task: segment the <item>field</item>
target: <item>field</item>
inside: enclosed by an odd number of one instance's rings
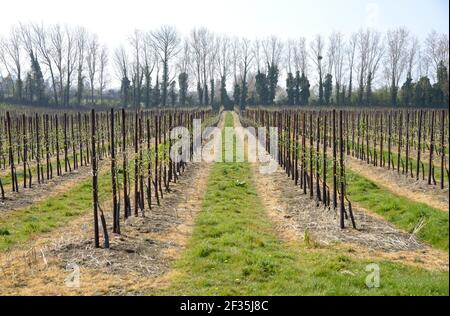
[[[11,295],[448,295],[449,225],[448,110],[332,108],[318,107],[279,108],[249,107],[245,110],[215,112],[206,107],[188,108],[128,109],[86,112],[41,110],[23,107],[0,109],[0,294]],[[216,127],[209,133],[199,133],[208,127]],[[272,164],[272,172],[260,172]],[[259,154],[252,157],[252,147]]]

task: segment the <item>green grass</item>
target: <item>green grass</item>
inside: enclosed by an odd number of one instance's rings
[[[418,223],[425,218],[425,225],[417,236],[422,240],[437,248],[445,250],[449,250],[449,213],[431,207],[426,204],[414,202],[406,198],[395,195],[388,190],[381,187],[364,177],[359,175],[347,168],[346,172],[347,182],[348,183],[347,190],[350,200],[358,203],[363,207],[382,216],[388,221],[394,224],[398,227],[407,231],[412,232]]]
[[[3,214],[0,218],[0,251],[7,250],[13,246],[28,240],[36,234],[48,232],[57,227],[63,226],[75,217],[91,211],[92,207],[92,181],[89,179],[78,184],[65,193],[61,193],[26,208],[14,211],[8,214]],[[111,194],[111,177],[110,172],[99,176],[99,197],[100,201],[106,200]],[[105,208],[105,212],[110,211]]]
[[[381,288],[370,289],[364,284],[368,273],[364,270],[370,261],[352,259],[343,252],[331,248],[315,249],[299,243],[285,244],[278,238],[272,222],[268,219],[252,182],[250,165],[246,163],[217,163],[212,167],[201,211],[198,216],[192,237],[184,254],[174,265],[177,272],[173,278],[171,285],[155,294],[172,295],[448,295],[448,272],[432,272],[383,261],[377,261],[381,270]],[[228,113],[225,126],[229,126],[233,123]]]

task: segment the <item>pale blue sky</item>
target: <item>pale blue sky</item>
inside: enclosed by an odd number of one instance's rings
[[[65,0],[17,0],[2,2],[2,17],[0,21],[0,34],[7,33],[9,26],[17,22],[42,21],[49,23],[59,22],[74,25],[84,25],[91,31],[97,33],[102,41],[113,47],[126,40],[128,34],[135,28],[149,30],[163,24],[174,24],[182,33],[186,34],[195,26],[206,26],[212,30],[238,36],[255,37],[263,37],[274,34],[284,38],[294,38],[300,36],[310,38],[319,33],[326,35],[335,30],[348,34],[362,27],[374,26],[383,31],[389,28],[405,26],[422,39],[432,29],[447,33],[449,22],[449,4],[447,0],[296,0],[151,0]]]

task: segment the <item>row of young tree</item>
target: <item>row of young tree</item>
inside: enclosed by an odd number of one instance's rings
[[[120,105],[153,107],[157,106],[224,105],[283,105],[362,105],[447,106],[449,97],[448,88],[449,36],[432,31],[422,43],[404,27],[390,30],[385,34],[373,29],[361,30],[348,36],[335,31],[327,38],[319,34],[309,42],[304,38],[284,41],[274,36],[263,39],[232,38],[212,32],[206,28],[195,29],[183,38],[173,26],[164,26],[152,31],[134,30],[124,44],[114,50],[110,65],[107,46],[100,44],[97,36],[80,27],[74,28],[59,25],[45,26],[41,24],[21,24],[12,27],[8,36],[2,38],[0,44],[0,97],[19,102],[50,103],[56,105],[104,104],[106,87],[116,78],[120,89],[114,95],[114,89],[109,90],[109,96],[120,96]],[[110,73],[114,68],[115,76]]]

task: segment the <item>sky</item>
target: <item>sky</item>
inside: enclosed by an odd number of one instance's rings
[[[272,0],[99,0],[6,0],[1,4],[0,34],[6,34],[10,26],[18,22],[42,22],[49,24],[57,22],[74,26],[83,25],[90,31],[98,34],[101,41],[113,48],[127,40],[128,36],[134,29],[151,30],[163,24],[175,25],[182,34],[187,35],[193,27],[205,26],[215,32],[252,38],[276,35],[284,39],[302,37],[311,38],[318,33],[327,35],[334,31],[340,31],[347,35],[364,27],[375,27],[381,31],[401,26],[405,26],[423,40],[431,29],[448,34],[449,18],[449,0]]]

